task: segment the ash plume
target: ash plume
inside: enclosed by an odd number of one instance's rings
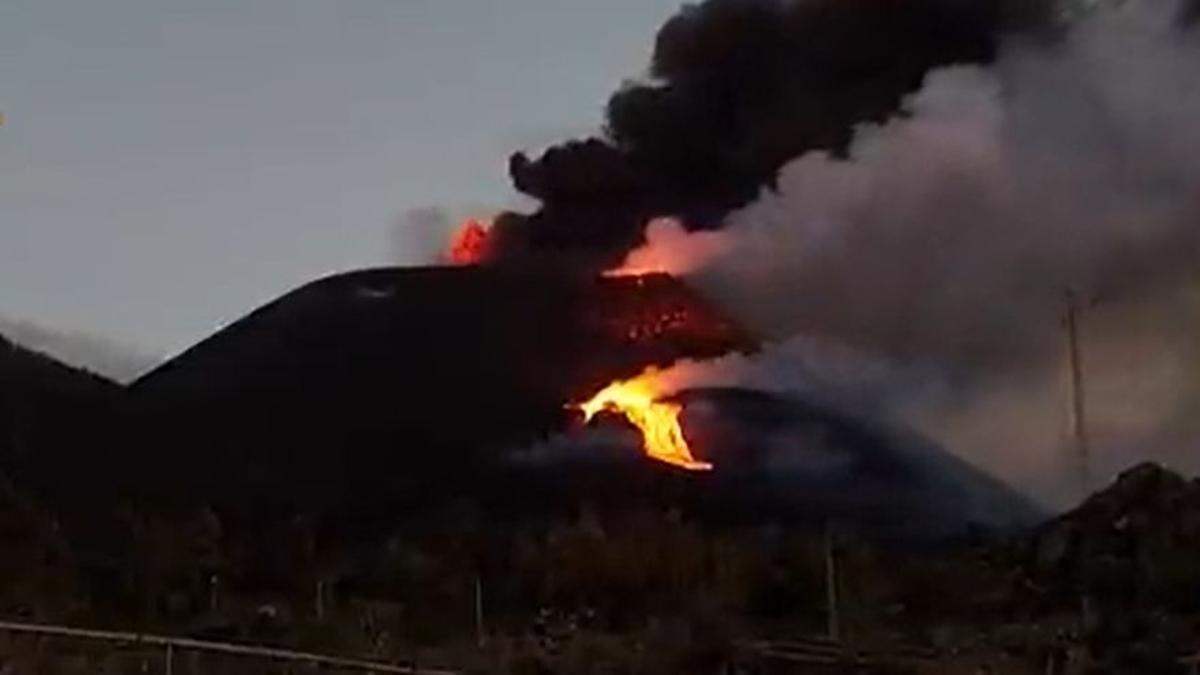
[[[844,154],[810,151],[788,162],[754,202],[730,214],[720,234],[726,253],[693,275],[693,280],[746,323],[773,337],[816,336],[920,376],[883,391],[881,407],[1052,503],[1068,499],[1063,374],[1065,293],[1071,292],[1085,305],[1083,347],[1098,474],[1149,457],[1200,468],[1184,449],[1194,441],[1197,304],[1196,272],[1200,252],[1200,128],[1199,39],[1174,2],[1143,0],[1095,11],[1052,42],[1013,41],[1002,46],[994,65],[935,68],[903,105],[903,113],[886,122],[860,125]]]
[[[512,157],[510,172],[515,188],[543,203],[533,215],[507,213],[496,222],[499,247],[506,257],[565,253],[573,261],[605,266],[639,243],[643,224],[655,215],[679,215],[693,228],[717,228],[728,211],[753,199],[762,184],[773,184],[777,170],[790,159],[811,149],[845,152],[856,124],[890,118],[906,94],[919,87],[927,70],[941,65],[992,62],[1001,34],[1052,25],[1049,0],[711,0],[686,7],[660,29],[646,80],[625,85],[608,103],[606,128],[603,137],[565,143],[532,160],[520,152]]]

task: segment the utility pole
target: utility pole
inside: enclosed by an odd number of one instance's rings
[[[833,525],[830,521],[826,521],[825,534],[825,561],[827,604],[827,629],[830,640],[836,643],[840,638],[840,623],[838,593],[838,577],[836,567],[836,556]]]
[[[218,574],[214,573],[209,576],[209,611],[215,613],[219,607],[219,579]]]
[[[477,641],[477,645],[481,648],[485,646],[486,640],[484,629],[484,619],[483,594],[481,576],[477,573],[474,578],[474,612]]]
[[[1084,372],[1080,342],[1080,318],[1081,308],[1076,294],[1068,289],[1066,293],[1065,323],[1070,375],[1069,385],[1071,410],[1070,423],[1072,436],[1079,466],[1079,474],[1082,497],[1087,497],[1091,488],[1090,461],[1090,450],[1087,432]]]

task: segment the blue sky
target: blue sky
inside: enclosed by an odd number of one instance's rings
[[[622,80],[642,74],[657,27],[681,5],[678,0],[203,0],[7,0],[0,4],[0,110],[8,119],[0,131],[0,316],[102,335],[159,356],[178,351],[282,292],[322,274],[370,265],[421,260],[421,246],[396,246],[394,231],[404,212],[417,208],[486,209],[513,203],[505,172],[508,153],[598,128],[607,96]]]

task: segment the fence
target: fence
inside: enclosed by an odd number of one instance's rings
[[[789,640],[739,642],[735,645],[744,653],[761,660],[785,663],[793,666],[814,668],[840,666],[863,667],[901,666],[935,661],[939,657],[935,651],[916,647],[899,647],[888,650],[873,650],[853,649],[840,642],[826,637],[816,637]]]
[[[164,668],[167,675],[172,675],[175,651],[197,651],[237,656],[306,663],[326,667],[375,673],[395,673],[409,675],[460,675],[457,671],[418,668],[414,665],[401,665],[276,648],[124,632],[82,629],[60,626],[0,621],[0,631],[11,633],[107,642],[130,646],[144,646],[163,648]]]

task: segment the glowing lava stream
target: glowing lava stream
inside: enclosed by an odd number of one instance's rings
[[[654,371],[650,370],[634,379],[615,382],[607,386],[587,401],[577,406],[585,414],[585,421],[589,421],[598,413],[606,410],[620,413],[641,431],[643,442],[643,448],[647,455],[657,460],[692,471],[708,471],[714,467],[711,463],[700,461],[693,456],[680,426],[679,417],[683,407],[675,403],[656,400],[656,390],[653,384]]]

